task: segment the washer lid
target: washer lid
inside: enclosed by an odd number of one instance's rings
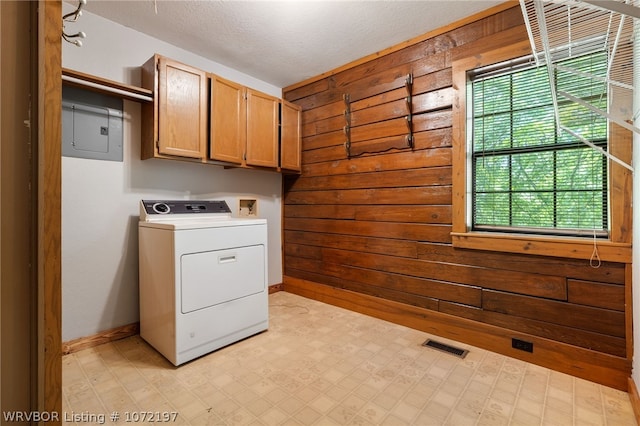
[[[199,220],[210,219],[221,219],[231,217],[231,211],[225,200],[141,200],[140,209],[140,221],[149,222],[173,221],[181,219]]]

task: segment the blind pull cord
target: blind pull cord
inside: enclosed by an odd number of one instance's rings
[[[595,269],[599,268],[601,265],[601,260],[598,252],[597,245],[596,231],[594,228],[593,237],[593,251],[589,262],[591,267]]]

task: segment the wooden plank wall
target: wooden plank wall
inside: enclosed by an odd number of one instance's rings
[[[311,282],[445,314],[581,348],[628,361],[625,318],[625,264],[603,263],[597,270],[589,266],[590,261],[456,249],[451,246],[452,152],[452,57],[471,53],[481,44],[522,40],[526,36],[520,8],[514,7],[302,86],[286,90],[283,97],[302,106],[303,134],[302,174],[284,176],[284,288],[288,291],[287,282]],[[407,123],[406,80],[409,73],[413,75],[412,97],[414,148],[406,147]],[[345,109],[350,108],[351,159],[345,149]]]

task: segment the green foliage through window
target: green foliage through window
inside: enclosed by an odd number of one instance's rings
[[[559,132],[556,124],[547,68],[511,65],[507,70],[475,73],[471,78],[470,90],[472,110],[471,122],[472,128],[472,199],[473,229],[479,230],[578,235],[595,231],[600,235],[606,234],[608,226],[607,209],[607,162],[605,157],[566,132]],[[606,119],[577,104],[559,100],[559,111],[561,123],[606,150],[608,129]],[[556,90],[567,92],[603,110],[607,109],[606,87],[599,81],[564,71],[555,70]],[[583,72],[606,77],[607,58],[605,54],[597,53],[563,61],[562,66]]]

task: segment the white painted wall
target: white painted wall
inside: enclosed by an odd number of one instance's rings
[[[124,101],[124,162],[114,162],[62,157],[62,340],[67,341],[138,321],[138,263],[137,228],[140,199],[224,199],[237,215],[239,198],[257,198],[259,216],[267,219],[269,238],[268,255],[269,285],[282,282],[281,252],[281,175],[275,172],[223,168],[219,166],[155,159],[140,161],[140,106],[137,102]],[[63,67],[134,85],[140,85],[140,66],[156,52],[272,95],[281,96],[281,89],[236,71],[84,11],[78,23],[66,24],[67,33],[83,30],[88,34],[81,48],[63,42]],[[74,8],[63,2],[63,13],[68,13]]]

